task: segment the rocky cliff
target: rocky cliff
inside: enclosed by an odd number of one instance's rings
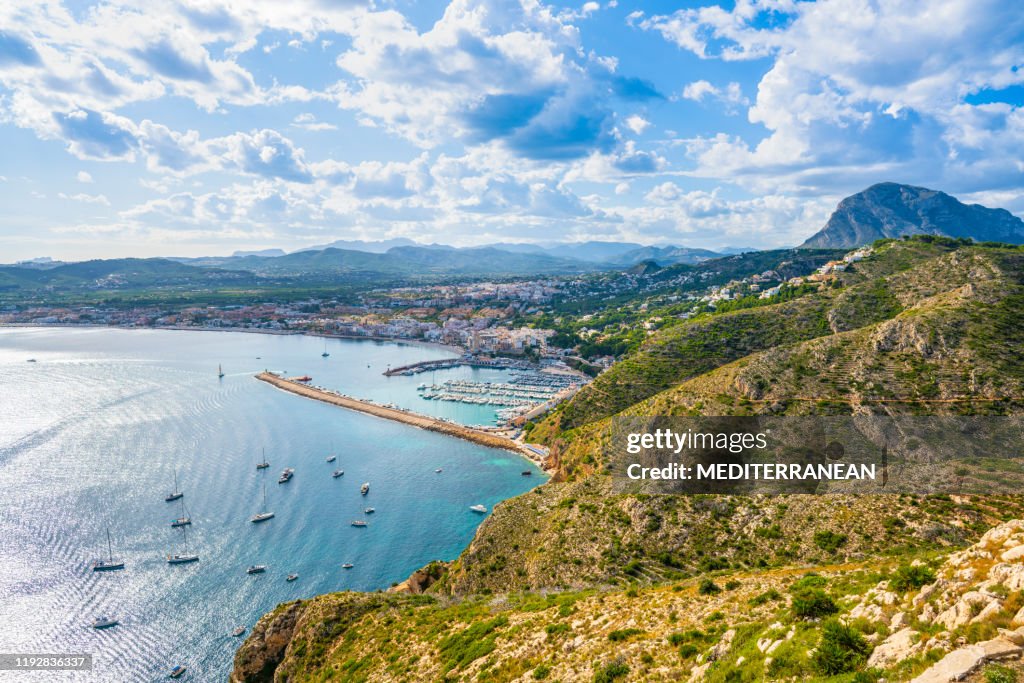
[[[913,234],[932,234],[958,238],[970,238],[976,241],[996,241],[1016,244],[1024,243],[1024,221],[1003,209],[993,209],[975,204],[967,205],[940,191],[894,183],[881,183],[872,186],[841,201],[824,227],[802,244],[801,248],[855,248],[882,238],[897,238]]]

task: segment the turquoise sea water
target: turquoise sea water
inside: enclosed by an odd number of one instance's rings
[[[501,378],[502,372],[461,370],[411,377],[382,378],[386,366],[445,356],[444,351],[416,346],[358,341],[328,341],[329,359],[320,358],[325,342],[316,338],[233,333],[65,329],[0,329],[0,651],[28,653],[93,653],[96,667],[92,673],[0,673],[0,681],[157,681],[179,662],[190,669],[184,681],[225,681],[240,640],[228,635],[238,625],[250,625],[280,602],[341,589],[385,589],[432,559],[453,559],[467,545],[482,517],[467,509],[473,504],[493,505],[542,483],[541,472],[518,456],[290,395],[252,378],[263,368],[313,375],[314,383],[474,424],[491,420],[493,408],[419,400],[414,389],[419,383],[456,377]],[[182,534],[168,525],[181,508],[164,500],[175,470],[193,524],[188,531],[189,549],[202,559],[191,565],[167,566],[163,555],[181,547]],[[90,573],[89,560],[104,553],[106,527],[125,571]],[[264,481],[274,519],[258,525],[247,521],[260,508]],[[99,614],[116,617],[121,626],[96,632],[88,624]],[[293,481],[279,486],[276,477],[285,466],[296,469]],[[264,447],[271,469],[258,473],[254,465]],[[266,564],[266,574],[246,575],[249,564]],[[368,528],[350,527],[352,519],[368,519]],[[372,484],[365,498],[357,489],[364,480]],[[297,582],[285,583],[289,571],[301,574]],[[344,477],[331,478],[334,468],[345,469]],[[324,462],[330,452],[338,454],[336,463]],[[217,379],[219,362],[227,376]]]

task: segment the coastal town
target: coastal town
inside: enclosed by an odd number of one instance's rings
[[[832,284],[838,274],[872,254],[872,247],[861,247],[802,272],[784,259],[777,267],[729,278],[728,258],[696,268],[632,268],[628,270],[505,282],[479,281],[372,289],[351,295],[317,296],[285,300],[283,296],[256,303],[230,303],[202,305],[134,304],[112,297],[98,297],[93,302],[43,305],[0,303],[0,325],[91,325],[133,328],[227,330],[282,334],[310,334],[334,337],[426,342],[455,347],[475,357],[517,358],[536,365],[563,365],[595,376],[660,328],[739,306],[760,305]],[[106,280],[96,286],[111,287]]]

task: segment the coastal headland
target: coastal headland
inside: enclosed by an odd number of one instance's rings
[[[315,387],[309,386],[298,380],[286,378],[268,371],[257,373],[256,378],[285,391],[304,397],[383,418],[393,420],[481,444],[481,445],[513,451],[543,465],[539,453],[523,444],[503,435],[472,428],[410,411],[381,405]]]

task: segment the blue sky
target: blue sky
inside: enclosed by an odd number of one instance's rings
[[[1024,12],[1002,0],[872,0],[696,2],[450,2],[323,0],[36,2],[12,1],[0,10],[0,262],[43,256],[58,258],[225,254],[237,249],[298,248],[339,239],[407,238],[461,245],[498,241],[624,240],[703,247],[742,246],[769,247],[797,244],[820,227],[838,200],[877,181],[892,180],[945,190],[962,199],[1024,213]]]

